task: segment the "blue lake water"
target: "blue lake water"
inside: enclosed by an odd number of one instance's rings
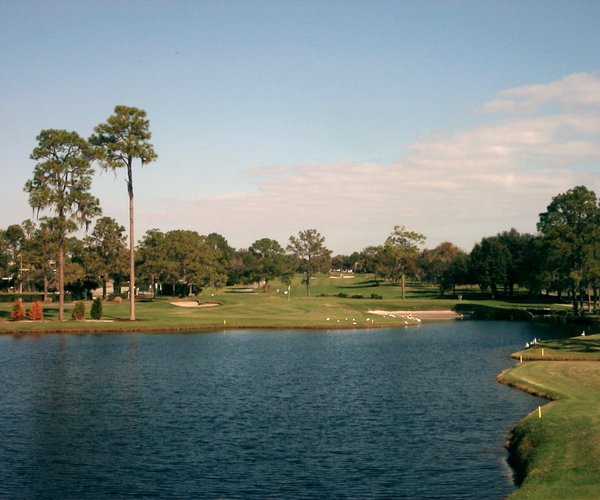
[[[516,422],[539,404],[539,400],[496,383],[495,376],[513,363],[508,356],[533,337],[556,338],[568,334],[558,327],[526,323],[459,321],[427,324],[417,328],[344,331],[243,331],[194,334],[52,335],[37,337],[0,337],[0,498],[257,498],[501,498],[514,489],[511,470],[507,467],[503,438]]]

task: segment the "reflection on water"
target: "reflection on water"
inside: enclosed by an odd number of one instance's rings
[[[507,355],[533,337],[555,338],[564,334],[550,327],[530,324],[464,321],[432,324],[410,329],[311,332],[293,331],[250,331],[203,334],[0,337],[0,370],[3,387],[0,393],[0,497],[111,498],[117,497],[290,498],[388,498],[411,497],[501,498],[513,489],[502,437],[525,414],[538,405],[535,399],[495,383],[495,375],[512,363]]]

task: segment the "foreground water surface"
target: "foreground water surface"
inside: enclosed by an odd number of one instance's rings
[[[496,383],[495,375],[513,363],[507,356],[533,337],[554,338],[567,335],[560,328],[527,323],[458,321],[429,324],[417,328],[343,331],[244,331],[201,334],[53,335],[38,337],[0,337],[0,498],[98,498],[155,497],[204,498],[476,498],[501,498],[514,489],[502,439],[516,422],[539,404],[539,400]]]

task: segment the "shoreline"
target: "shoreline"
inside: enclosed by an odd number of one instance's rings
[[[498,383],[545,400],[517,422],[506,436],[505,444],[508,454],[508,463],[512,469],[516,489],[509,498],[551,497],[593,498],[597,489],[598,481],[594,475],[600,465],[600,420],[597,416],[600,390],[599,356],[596,347],[599,335],[588,337],[575,337],[543,344],[546,350],[556,350],[553,356],[522,356],[525,351],[514,352],[510,357],[524,360],[500,372],[496,378]],[[575,360],[569,351],[574,344],[583,351]]]

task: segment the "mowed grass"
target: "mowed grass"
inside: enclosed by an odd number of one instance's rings
[[[542,407],[542,418],[536,409],[515,427],[511,441],[511,452],[514,457],[514,464],[524,480],[513,498],[600,498],[600,367],[598,351],[600,335],[564,340],[564,352],[561,352],[561,341],[552,342],[552,350],[557,359],[569,359],[575,352],[580,361],[524,361],[500,375],[500,381],[529,392],[547,397],[555,400]],[[541,346],[535,349],[541,354]]]
[[[223,328],[346,328],[405,325],[404,318],[379,317],[367,312],[372,309],[392,308],[397,309],[400,305],[398,299],[399,291],[397,287],[387,286],[377,286],[369,279],[353,278],[344,280],[320,276],[311,282],[310,297],[306,297],[306,289],[298,275],[293,281],[288,293],[288,286],[275,282],[268,291],[255,290],[249,287],[237,286],[220,289],[207,289],[197,297],[174,298],[168,297],[136,302],[137,322],[129,322],[129,305],[126,300],[121,303],[103,302],[103,316],[101,321],[76,321],[68,319],[60,323],[57,319],[58,313],[56,304],[47,304],[43,306],[45,320],[41,322],[8,322],[12,303],[0,303],[0,333],[39,333],[56,331],[109,332],[197,330],[211,330]],[[386,296],[386,300],[374,299],[341,298],[333,295],[340,293],[352,294],[353,285],[357,285],[367,297],[376,291]],[[213,307],[176,307],[172,302],[193,300],[203,303],[215,302],[220,305]],[[66,303],[65,317],[70,318],[74,303]],[[86,318],[90,317],[91,301],[86,301]],[[441,308],[449,307],[457,301],[441,304]],[[318,296],[322,294],[331,295],[326,297]]]
[[[176,298],[160,298],[136,303],[136,322],[128,322],[129,308],[127,301],[122,303],[104,302],[102,321],[57,321],[57,305],[44,305],[44,322],[8,322],[12,303],[0,303],[0,333],[25,333],[93,331],[106,332],[201,330],[228,328],[344,328],[398,326],[415,323],[405,318],[376,316],[367,312],[376,309],[389,311],[450,310],[498,310],[514,308],[514,303],[500,300],[480,300],[474,287],[459,292],[468,298],[461,300],[452,295],[440,296],[436,288],[429,286],[413,286],[408,288],[405,300],[401,299],[400,287],[386,283],[378,283],[369,275],[347,275],[334,274],[318,276],[311,280],[309,297],[299,275],[295,277],[290,287],[279,282],[272,282],[268,291],[255,290],[249,287],[237,286],[220,289],[205,289],[198,297]],[[217,302],[220,306],[191,308],[177,307],[170,303],[177,300],[197,300],[201,302]],[[65,309],[65,318],[70,318],[73,304],[68,302]],[[86,317],[90,317],[91,302],[86,302]],[[540,305],[534,304],[519,304],[520,308]]]

